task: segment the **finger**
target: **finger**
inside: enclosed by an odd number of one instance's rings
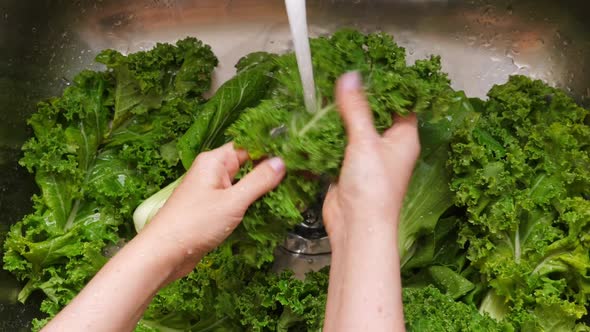
[[[344,123],[350,143],[356,141],[366,138],[378,136],[373,124],[372,114],[361,84],[361,78],[359,72],[350,72],[341,76],[337,82],[336,93],[336,99],[339,111]]]
[[[286,168],[284,162],[278,156],[270,159],[265,160],[259,164],[250,172],[234,185],[231,189],[234,193],[233,196],[238,200],[238,204],[242,204],[248,206],[259,198],[273,189],[281,182],[286,173]]]
[[[239,171],[241,166],[250,158],[246,150],[242,149],[236,149],[232,142],[226,144],[228,146],[228,151],[226,154],[224,161],[224,165],[228,173],[228,175],[232,180],[236,176]]]
[[[250,159],[248,152],[246,150],[239,148],[237,150],[231,141],[232,144],[238,160],[239,164],[242,165],[248,160]]]
[[[412,168],[421,151],[418,127],[418,122],[415,114],[411,114],[405,117],[396,116],[394,125],[386,131],[384,132],[383,136],[384,140],[389,146],[395,150],[398,150],[399,146],[403,146],[403,152],[402,159],[408,161]]]
[[[232,141],[220,147],[210,151],[200,153],[193,163],[186,176],[186,181],[192,183],[198,182],[215,187],[227,188],[231,186],[232,181],[240,169],[240,165],[248,159],[247,151],[234,149]]]
[[[404,138],[417,138],[418,134],[418,122],[417,117],[415,113],[412,113],[406,116],[394,115],[394,123],[392,127],[388,129],[383,133],[383,137],[391,141],[393,141]]]
[[[233,142],[229,142],[220,147],[209,152],[211,157],[216,159],[216,162],[222,163],[230,178],[234,178],[243,163],[249,159],[248,153],[242,149],[236,149]]]

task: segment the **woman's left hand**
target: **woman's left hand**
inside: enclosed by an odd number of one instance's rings
[[[250,204],[277,186],[285,175],[285,165],[280,158],[271,158],[262,162],[236,183],[234,179],[241,166],[249,157],[245,150],[236,150],[231,142],[217,149],[199,154],[181,183],[155,217],[137,237],[149,238],[156,247],[159,253],[175,267],[170,281],[181,277],[189,273],[203,256],[223,242],[239,224]]]
[[[233,144],[229,143],[219,148],[199,155],[181,183],[151,222],[107,263],[78,295],[52,320],[44,327],[43,331],[132,331],[155,294],[168,283],[189,273],[206,253],[220,244],[240,223],[249,205],[279,184],[285,173],[285,165],[279,158],[273,158],[263,161],[239,181],[235,183],[234,178],[242,165],[248,158],[246,151],[234,149]]]

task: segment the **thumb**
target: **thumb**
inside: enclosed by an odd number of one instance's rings
[[[273,157],[262,162],[255,167],[251,172],[247,174],[231,188],[239,203],[248,206],[262,196],[275,188],[282,180],[286,172],[286,168],[282,159],[278,157]]]
[[[335,93],[339,111],[344,123],[345,128],[350,142],[354,142],[365,138],[378,136],[373,123],[372,113],[365,95],[362,88],[361,77],[358,72],[348,72],[340,77],[337,83]]]

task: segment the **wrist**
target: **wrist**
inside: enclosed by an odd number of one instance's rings
[[[163,239],[153,232],[151,232],[145,229],[135,237],[130,244],[134,245],[133,249],[133,255],[135,260],[141,260],[147,269],[159,269],[159,274],[167,277],[173,273],[173,270],[179,260],[178,255],[171,250]]]
[[[342,255],[350,250],[366,250],[377,246],[382,247],[386,246],[398,250],[398,217],[393,218],[377,217],[374,219],[361,218],[354,220],[347,218],[340,223],[343,227],[336,229],[329,233],[330,244],[333,254]],[[374,245],[366,245],[371,242]]]
[[[204,255],[200,250],[196,250],[190,247],[188,242],[179,238],[167,229],[163,229],[157,225],[153,225],[153,227],[146,227],[142,232],[138,234],[134,240],[138,241],[145,252],[150,252],[152,256],[149,262],[160,269],[160,273],[167,276],[167,283],[177,278],[178,270],[184,265],[187,260],[198,262]]]

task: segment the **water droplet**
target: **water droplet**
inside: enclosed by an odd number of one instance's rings
[[[34,33],[38,32],[37,31],[37,28],[35,27],[34,27],[30,30]]]
[[[309,264],[313,264],[314,263],[314,259],[310,258],[308,259],[307,260],[308,265]]]
[[[186,253],[188,254],[186,255],[190,255],[189,256],[193,254],[194,252],[192,249],[188,249]]]

